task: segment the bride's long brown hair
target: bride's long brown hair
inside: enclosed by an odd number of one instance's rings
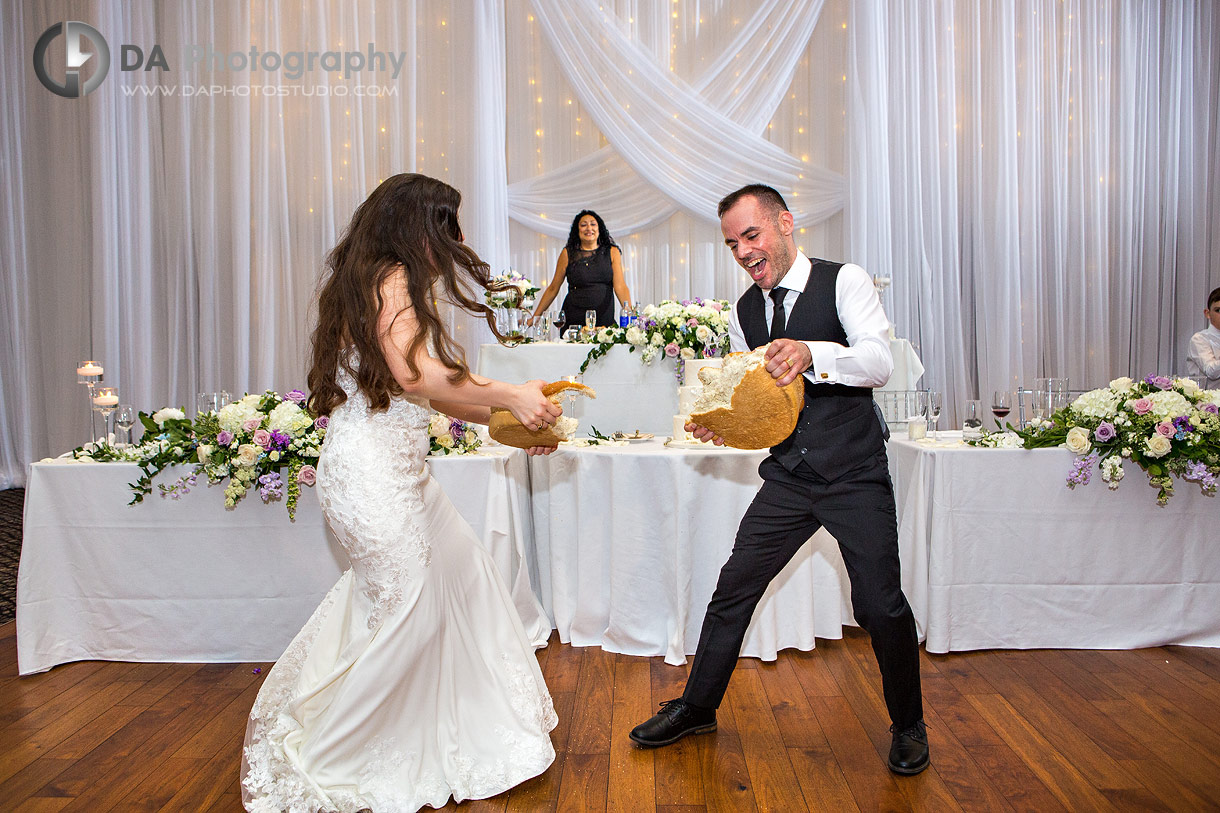
[[[490,267],[465,245],[457,217],[461,193],[440,180],[418,174],[399,174],[385,180],[357,209],[343,237],[328,256],[318,295],[318,320],[312,335],[311,364],[307,379],[310,391],[309,405],[316,415],[328,415],[348,397],[335,380],[340,364],[352,376],[374,410],[387,409],[391,397],[402,392],[383,355],[378,327],[383,301],[380,291],[384,282],[396,273],[403,277],[419,329],[405,350],[405,361],[413,380],[421,375],[415,356],[430,349],[449,372],[448,378],[453,384],[472,379],[462,351],[443,328],[434,298],[443,293],[448,300],[474,315],[482,316],[499,339],[493,311],[480,301],[483,291],[505,287],[490,282]],[[356,350],[354,368],[352,355],[342,352],[349,346]]]

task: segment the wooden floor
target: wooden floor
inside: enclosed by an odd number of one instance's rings
[[[553,737],[559,756],[547,773],[496,798],[449,808],[472,811],[658,811],[662,813],[767,810],[1220,810],[1220,650],[1174,647],[1136,651],[999,651],[920,657],[933,767],[917,777],[893,777],[883,763],[890,742],[876,669],[866,637],[850,629],[843,641],[820,641],[814,653],[784,652],[775,664],[742,659],[720,712],[718,731],[651,752],[633,747],[626,734],[662,701],[679,694],[687,670],[648,659],[570,647],[554,641],[538,655],[561,720]],[[0,625],[0,809],[24,811],[240,811],[237,775],[245,718],[270,664],[75,663],[22,679],[16,676],[15,627]]]

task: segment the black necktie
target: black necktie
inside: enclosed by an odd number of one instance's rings
[[[770,340],[774,340],[782,338],[785,325],[785,320],[784,297],[786,293],[786,289],[775,287],[770,292],[770,296],[774,303],[774,311],[770,328]]]

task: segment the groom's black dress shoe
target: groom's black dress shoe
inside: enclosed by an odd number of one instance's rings
[[[716,714],[714,709],[695,708],[681,699],[673,699],[661,703],[659,712],[647,721],[634,728],[629,735],[634,742],[645,747],[656,747],[670,744],[689,734],[709,732],[716,730]]]
[[[894,734],[888,760],[889,769],[897,774],[910,775],[916,774],[926,769],[930,762],[925,723],[921,720],[899,731],[896,726],[891,726],[890,731]]]

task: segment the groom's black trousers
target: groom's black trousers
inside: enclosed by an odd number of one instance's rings
[[[818,528],[824,526],[838,541],[850,582],[852,606],[857,623],[869,633],[882,676],[885,702],[892,720],[901,730],[922,718],[917,635],[913,614],[901,589],[895,505],[885,452],[881,451],[856,469],[833,482],[827,481],[802,462],[793,474],[769,456],[758,468],[764,483],[741,521],[731,555],[723,567],[705,617],[693,666],[683,697],[689,703],[706,708],[718,708],[726,690],[751,617],[767,586]]]

